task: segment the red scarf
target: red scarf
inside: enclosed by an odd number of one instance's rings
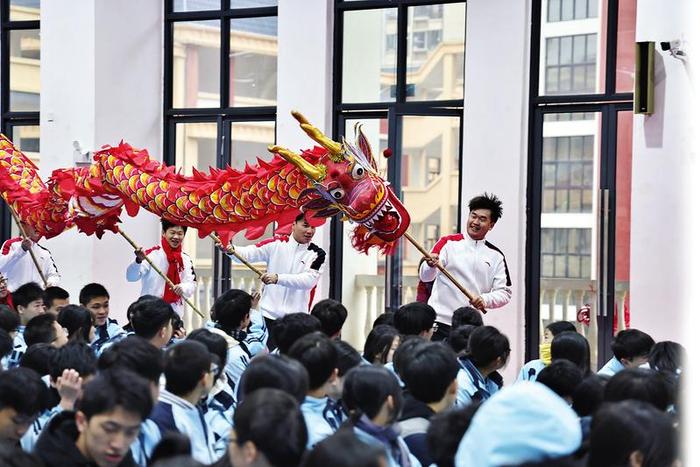
[[[182,257],[182,243],[175,249],[173,249],[164,237],[161,237],[161,245],[166,256],[168,263],[167,277],[176,285],[180,283],[180,274],[184,269],[184,265]],[[174,303],[180,301],[181,297],[174,293],[167,283],[166,283],[164,287],[163,299],[169,303]]]

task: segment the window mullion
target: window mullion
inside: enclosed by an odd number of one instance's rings
[[[406,82],[407,66],[408,34],[407,30],[408,26],[408,7],[399,5],[397,19],[397,59],[396,102],[401,103],[406,101]]]

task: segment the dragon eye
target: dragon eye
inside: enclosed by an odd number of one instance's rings
[[[358,179],[362,178],[365,174],[365,169],[361,165],[357,164],[356,163],[352,169],[351,175],[354,179]]]
[[[345,195],[345,191],[341,188],[336,188],[329,191],[329,192],[334,199],[338,200],[342,199]]]

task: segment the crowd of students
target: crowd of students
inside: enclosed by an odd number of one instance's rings
[[[258,298],[240,290],[229,290],[216,299],[207,325],[187,333],[171,305],[159,297],[142,296],[127,309],[128,324],[123,327],[109,317],[109,292],[99,284],[88,284],[79,292],[79,305],[72,305],[64,289],[27,283],[13,291],[11,304],[0,305],[0,466],[255,466],[354,467],[625,466],[668,467],[680,465],[678,446],[681,403],[679,392],[685,350],[675,342],[657,342],[638,329],[619,331],[612,343],[613,358],[596,373],[592,367],[589,343],[569,321],[547,325],[539,359],[526,363],[513,383],[498,373],[509,363],[510,341],[496,327],[484,325],[480,311],[466,306],[454,311],[448,339],[434,340],[436,313],[430,305],[416,301],[377,318],[360,353],[341,338],[341,330],[349,312],[339,301],[322,300],[308,313],[292,313],[279,317],[269,329],[256,304]]]

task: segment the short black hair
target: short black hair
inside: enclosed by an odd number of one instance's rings
[[[67,369],[73,369],[83,378],[96,373],[97,369],[97,359],[93,350],[87,343],[77,342],[70,342],[58,349],[52,358],[51,363],[50,376],[53,381],[62,375],[63,371]]]
[[[93,326],[93,318],[91,313],[84,306],[70,304],[64,307],[59,311],[57,319],[60,325],[66,329],[70,340],[75,340],[89,343],[90,339],[90,331]]]
[[[561,333],[566,332],[576,332],[576,327],[572,322],[568,321],[555,321],[544,327],[551,332],[554,337]]]
[[[111,298],[106,288],[102,285],[98,283],[89,283],[83,287],[80,291],[79,296],[79,301],[81,305],[86,306],[92,299],[102,297]]]
[[[164,361],[163,352],[151,344],[145,339],[136,335],[131,335],[106,348],[99,357],[98,364],[99,371],[102,371],[114,368],[122,368],[133,372],[151,382],[158,384],[163,373]]]
[[[337,363],[336,367],[338,370],[338,376],[342,377],[351,369],[364,363],[363,360],[359,353],[352,345],[345,341],[334,339],[332,342],[337,352]]]
[[[236,435],[236,443],[241,446],[250,441],[255,445],[256,449],[262,453],[272,466],[277,467],[297,466],[300,462],[304,453],[308,438],[306,425],[297,400],[290,395],[278,389],[264,388],[249,394],[237,408],[234,414],[234,424]]]
[[[9,333],[4,329],[0,328],[0,359],[4,358],[6,355],[10,354],[14,347],[14,342]]]
[[[182,396],[194,390],[203,376],[210,371],[213,357],[206,346],[200,342],[193,340],[185,340],[170,347],[165,354],[165,364],[164,371],[166,379],[166,390],[178,396]]]
[[[226,366],[228,354],[228,344],[226,340],[223,336],[216,334],[205,328],[201,328],[192,331],[186,338],[188,340],[194,340],[200,342],[206,346],[211,354],[217,356],[221,370]]]
[[[63,300],[69,299],[69,293],[64,289],[60,287],[56,286],[49,286],[44,291],[44,305],[49,309],[52,305],[54,300],[58,299]]]
[[[604,399],[605,387],[610,378],[606,376],[593,374],[583,379],[575,390],[572,397],[573,402],[572,407],[579,417],[584,417],[593,415],[603,403]]]
[[[594,414],[591,425],[590,446],[588,457],[588,466],[599,466],[628,465],[631,454],[636,451],[642,453],[644,466],[670,466],[678,459],[678,434],[669,415],[659,410],[646,402],[634,400],[605,404]]]
[[[55,341],[57,337],[54,325],[56,318],[54,315],[46,313],[46,314],[37,315],[27,323],[24,333],[24,337],[26,345],[29,346],[40,343],[45,343],[49,344]]]
[[[474,402],[469,405],[462,407],[455,407],[443,412],[439,412],[433,416],[427,431],[427,442],[429,451],[433,460],[438,467],[454,467],[454,462],[458,447],[472,420],[477,411],[481,407],[481,402]]]
[[[649,354],[649,364],[651,368],[657,371],[666,371],[675,374],[683,368],[686,357],[686,352],[684,347],[679,343],[671,341],[662,341],[654,344]]]
[[[82,396],[75,408],[85,414],[89,421],[93,416],[110,412],[120,406],[126,412],[137,414],[143,422],[150,413],[153,406],[153,402],[147,381],[133,372],[119,368],[101,372],[85,385]]]
[[[560,359],[565,359],[575,364],[582,372],[583,377],[588,376],[591,372],[590,344],[586,338],[577,332],[565,331],[554,336],[551,343],[551,357],[552,361]]]
[[[364,345],[363,354],[363,358],[372,364],[377,363],[377,358],[382,363],[386,363],[387,356],[395,338],[400,335],[397,329],[390,325],[381,324],[376,326],[369,332]]]
[[[450,332],[447,341],[453,351],[459,354],[465,351],[468,347],[469,338],[471,334],[478,326],[467,324],[457,327],[453,327]]]
[[[44,290],[35,282],[28,282],[17,288],[12,294],[12,302],[16,310],[19,306],[26,307],[32,302],[39,300],[44,300]]]
[[[488,209],[491,213],[491,220],[495,223],[502,217],[503,211],[502,203],[496,195],[487,193],[486,192],[481,195],[479,195],[471,199],[468,204],[470,212],[480,209]]]
[[[130,320],[135,334],[148,339],[154,338],[162,328],[166,326],[171,322],[175,313],[171,305],[160,297],[154,299],[137,301],[134,306]]]
[[[321,323],[321,331],[330,337],[332,337],[340,333],[343,326],[347,318],[348,313],[346,308],[343,304],[336,300],[330,299],[324,299],[315,304],[310,314],[318,318]]]
[[[458,308],[454,312],[452,318],[451,324],[452,328],[455,328],[464,325],[482,326],[484,324],[482,314],[482,312],[470,306],[466,306]]]
[[[9,333],[11,332],[15,332],[21,323],[21,321],[18,313],[10,308],[9,306],[2,304],[4,305],[0,305],[0,329],[2,329]]]
[[[271,327],[270,332],[278,347],[279,353],[286,354],[294,343],[303,336],[310,333],[321,330],[321,323],[317,318],[306,313],[298,312],[300,313],[289,313],[274,321]]]
[[[34,454],[26,452],[18,445],[7,442],[0,442],[0,465],[7,467],[43,467],[44,465],[42,461]]]
[[[169,228],[174,227],[180,227],[184,229],[182,230],[186,233],[188,228],[187,226],[173,223],[163,218],[161,218],[161,222],[162,232],[166,232]]]
[[[212,308],[213,315],[212,317],[219,327],[227,333],[230,333],[238,329],[245,318],[250,312],[252,305],[252,296],[248,293],[242,290],[236,289],[230,289],[217,298]]]
[[[394,353],[392,359],[394,370],[399,377],[402,378],[403,370],[405,365],[412,357],[414,350],[421,344],[427,342],[423,339],[415,335],[410,335],[406,336],[401,336],[401,341]]]
[[[389,395],[394,399],[394,409],[389,421],[396,421],[403,408],[403,396],[397,378],[392,374],[386,368],[372,365],[363,365],[352,369],[345,377],[342,395],[342,400],[349,413],[353,423],[357,423],[363,414],[372,419],[377,416]]]
[[[22,356],[20,360],[20,367],[29,368],[35,371],[42,377],[48,375],[50,371],[52,359],[58,349],[46,343],[38,343],[28,347],[26,351]]]
[[[140,302],[146,300],[150,300],[159,298],[163,298],[153,295],[146,294],[141,296],[135,301],[130,304],[127,309],[127,318],[130,324],[130,322],[134,311]]]
[[[170,461],[175,458],[182,456],[186,456],[191,462],[192,458],[190,456],[192,448],[190,438],[179,432],[171,431],[165,433],[154,448],[149,460],[148,466],[161,465]],[[188,467],[198,464],[187,463]]]
[[[380,325],[385,325],[394,326],[394,311],[385,311],[385,312],[377,316],[373,323],[373,328],[374,328]]]
[[[470,336],[469,340],[468,351],[469,357],[477,367],[485,367],[500,357],[505,361],[508,357],[510,353],[509,339],[496,328],[492,326],[482,326],[476,328]]]
[[[460,367],[456,355],[453,350],[443,343],[439,342],[425,342],[416,346],[410,358],[404,366],[402,373],[402,379],[411,394],[418,400],[427,404],[437,402],[443,399],[450,385],[454,383]]]
[[[626,359],[630,360],[636,357],[640,357],[647,356],[650,352],[655,342],[652,337],[642,331],[635,329],[629,329],[618,332],[611,345],[614,356],[619,360]]]
[[[307,454],[300,467],[380,467],[386,464],[386,453],[382,447],[369,445],[359,440],[352,430],[347,427],[342,427],[338,431],[318,443]],[[384,458],[384,463],[380,462],[380,458]]]
[[[38,373],[28,368],[19,367],[0,372],[0,409],[8,407],[12,408],[19,414],[27,416],[33,416],[47,408],[49,397],[48,389]]]
[[[296,216],[294,220],[295,224],[296,223],[300,221],[305,220],[305,214],[302,212]]]
[[[240,389],[243,397],[261,388],[273,388],[281,390],[293,396],[299,403],[303,402],[309,387],[309,377],[306,368],[299,362],[285,355],[275,354],[267,354],[258,356],[252,360],[241,376]]]
[[[536,381],[546,386],[562,398],[572,398],[577,387],[583,380],[583,374],[580,368],[572,362],[564,359],[554,361],[549,365],[542,369],[538,375]]]
[[[605,388],[604,398],[606,402],[616,402],[626,400],[638,400],[647,402],[653,405],[660,410],[666,411],[673,402],[674,396],[673,388],[663,374],[652,370],[640,368],[632,368],[623,370],[613,376],[608,383]]]
[[[310,390],[315,390],[320,388],[332,375],[336,368],[338,356],[335,348],[329,337],[319,331],[303,336],[296,341],[288,351],[289,357],[296,359],[305,367],[309,375],[309,382]]]
[[[436,318],[436,313],[432,306],[422,302],[413,302],[402,306],[394,313],[394,326],[401,334],[408,335],[419,335],[421,332],[428,331],[432,328]]]

